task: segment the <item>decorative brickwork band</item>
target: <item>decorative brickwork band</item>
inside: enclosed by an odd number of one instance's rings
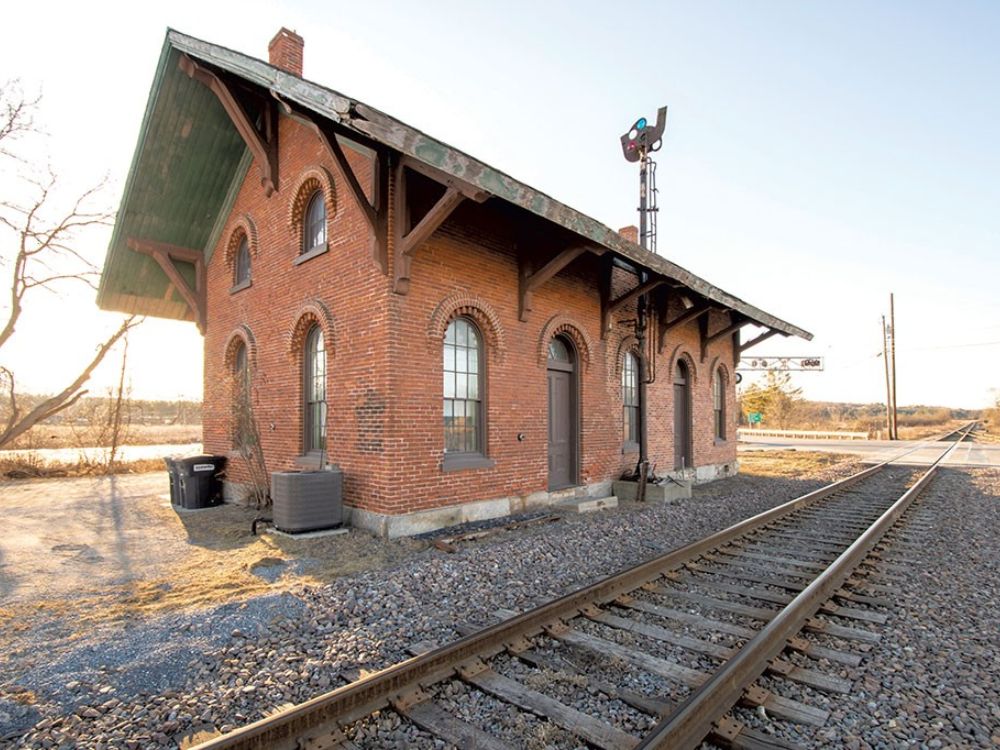
[[[669,378],[672,383],[674,379],[675,371],[677,361],[682,358],[687,364],[689,374],[689,378],[692,384],[697,383],[698,377],[694,357],[690,352],[687,346],[683,344],[678,344],[671,353],[669,360]]]
[[[712,360],[709,372],[713,374],[718,370],[721,370],[725,383],[729,383],[732,382],[729,367],[725,364],[723,357],[717,356]]]
[[[243,214],[236,217],[228,229],[229,240],[226,246],[225,257],[226,265],[232,275],[236,258],[236,254],[242,239],[246,237],[251,258],[256,258],[258,254],[258,234],[256,226],[249,214]]]
[[[544,367],[548,361],[548,353],[549,345],[553,338],[560,335],[564,336],[572,342],[582,365],[582,370],[586,371],[590,364],[592,346],[590,337],[584,332],[584,328],[569,316],[564,314],[558,314],[549,319],[542,329],[538,344],[538,360],[540,365]]]
[[[613,378],[610,384],[615,387],[621,382],[621,376],[625,355],[628,352],[638,353],[638,339],[633,335],[627,335],[622,337],[617,348],[613,364],[614,368],[613,373]]]
[[[244,346],[247,352],[248,364],[252,372],[257,368],[257,346],[255,338],[249,326],[242,324],[231,332],[227,339],[224,351],[224,364],[226,373],[232,373],[235,367],[237,351],[240,345]]]
[[[327,237],[331,236],[329,229],[329,224],[337,213],[337,205],[335,183],[333,176],[325,167],[315,165],[307,168],[300,175],[295,189],[292,193],[293,197],[290,209],[289,222],[295,236],[301,246],[305,209],[310,198],[316,190],[321,190],[324,196],[327,212]]]
[[[487,348],[497,361],[501,361],[506,350],[505,333],[498,314],[490,304],[467,292],[456,292],[441,301],[430,317],[428,335],[435,346],[439,346],[444,338],[448,324],[456,317],[465,316],[474,321],[486,339]]]
[[[329,309],[322,301],[314,299],[302,306],[296,314],[294,324],[289,337],[289,354],[294,358],[298,358],[302,351],[305,337],[313,325],[318,325],[323,332],[325,348],[328,357],[334,355],[336,344],[336,331],[335,318]]]

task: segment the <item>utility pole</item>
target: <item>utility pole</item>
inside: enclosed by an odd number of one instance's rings
[[[882,319],[883,347],[883,356],[885,373],[886,391],[886,417],[887,431],[889,440],[894,440],[892,418],[892,394],[890,382],[888,347],[886,320],[883,314]]]
[[[896,359],[895,355],[896,347],[896,330],[894,312],[894,295],[890,292],[890,321],[891,345],[892,401],[892,425],[893,439],[898,440],[897,401],[896,366]]]

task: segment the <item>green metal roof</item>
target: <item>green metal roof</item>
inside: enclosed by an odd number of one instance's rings
[[[655,274],[675,280],[722,307],[739,312],[754,322],[786,334],[811,339],[810,333],[737,298],[665,258],[646,251],[603,224],[518,181],[508,175],[357,100],[291,74],[252,57],[168,29],[137,148],[101,282],[98,304],[105,308],[186,319],[192,318],[176,293],[163,300],[169,282],[154,261],[129,251],[124,243],[129,235],[196,248],[207,248],[222,213],[246,149],[213,94],[178,70],[177,59],[182,52],[224,70],[359,134],[434,167],[558,225]]]
[[[179,52],[170,42],[169,36],[163,47],[105,263],[98,292],[98,304],[101,308],[188,320],[194,319],[185,303],[154,260],[129,249],[126,244],[128,237],[149,239],[195,249],[206,249],[246,150],[241,139],[215,95],[204,86],[188,78],[178,67]],[[177,262],[178,269],[193,288],[195,276],[192,264]]]

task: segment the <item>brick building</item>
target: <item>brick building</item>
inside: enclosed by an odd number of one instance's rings
[[[515,511],[569,496],[607,496],[612,481],[636,466],[641,410],[638,401],[640,359],[646,371],[647,450],[659,474],[674,470],[703,481],[736,471],[734,363],[743,349],[773,334],[811,336],[637,246],[634,228],[619,233],[453,148],[353,99],[302,79],[303,39],[283,28],[269,45],[271,64],[168,30],[100,285],[98,303],[102,308],[194,321],[205,336],[204,444],[207,452],[232,455],[227,492],[237,497],[251,479],[238,456],[254,431],[269,471],[338,465],[344,473],[344,497],[353,524],[392,536]],[[641,299],[649,322],[642,352],[634,330]],[[755,340],[741,344],[739,329],[748,323],[766,329]],[[256,431],[248,427],[244,403],[250,403]]]

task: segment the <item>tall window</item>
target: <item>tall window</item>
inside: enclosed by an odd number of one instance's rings
[[[725,385],[724,374],[721,368],[717,368],[714,373],[712,386],[713,386],[714,437],[719,440],[726,440],[725,417]]]
[[[304,376],[304,453],[324,451],[326,446],[326,357],[322,331],[319,326],[314,325],[306,336],[303,362]]]
[[[249,283],[251,279],[251,263],[249,246],[247,238],[245,234],[241,238],[235,258],[234,285],[240,285]]]
[[[308,253],[319,248],[326,243],[326,207],[322,190],[317,189],[310,198],[306,206],[303,224],[303,239],[302,254]]]
[[[482,346],[480,333],[472,322],[464,318],[457,318],[450,323],[446,332],[443,350],[443,410],[446,453],[483,453],[482,374]]]
[[[636,355],[631,352],[627,352],[624,357],[622,371],[623,428],[623,441],[631,445],[639,442],[639,410],[638,387],[638,361]]]
[[[250,445],[253,438],[253,421],[250,385],[250,372],[246,345],[240,341],[237,347],[233,361],[233,441],[234,447],[240,448]]]

